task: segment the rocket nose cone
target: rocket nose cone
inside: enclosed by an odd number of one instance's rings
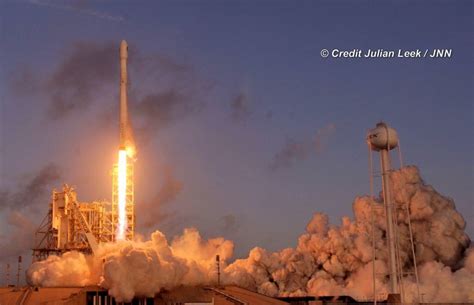
[[[128,45],[126,41],[124,40],[122,40],[120,46],[120,53],[121,57],[127,57],[128,55]]]

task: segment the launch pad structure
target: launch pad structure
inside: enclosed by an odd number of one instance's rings
[[[98,243],[112,241],[115,233],[112,221],[112,215],[110,207],[110,203],[102,201],[86,202],[78,202],[75,189],[65,184],[60,192],[53,189],[49,210],[36,232],[35,236],[36,240],[36,244],[33,250],[33,261],[42,260],[53,254],[58,255],[68,251],[77,251],[89,254],[96,250]]]
[[[119,157],[118,161],[112,168],[112,198],[111,203],[104,201],[82,202],[78,201],[76,190],[65,183],[60,191],[53,190],[48,212],[37,230],[35,235],[36,241],[33,250],[33,261],[45,260],[51,254],[59,255],[69,251],[77,251],[89,254],[94,253],[100,243],[113,242],[117,240],[133,240],[135,232],[134,171],[133,163],[135,150],[130,122],[128,118],[127,102],[127,68],[128,46],[125,40],[120,43],[120,117],[119,124],[120,134]]]
[[[49,255],[59,255],[65,252],[72,251],[77,251],[89,254],[95,253],[99,243],[114,242],[116,239],[116,230],[118,225],[117,192],[117,165],[115,164],[112,174],[113,179],[112,196],[112,203],[105,201],[82,202],[78,201],[76,190],[72,187],[65,184],[60,192],[53,189],[49,210],[40,225],[35,234],[36,244],[33,250],[33,261],[45,260]],[[127,202],[126,209],[127,221],[126,240],[132,240],[134,236],[135,226],[134,203],[133,174],[133,164],[129,164],[127,175]]]

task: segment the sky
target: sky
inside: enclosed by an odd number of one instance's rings
[[[75,187],[81,201],[111,200],[111,167],[116,160],[118,144],[118,125],[119,43],[123,38],[129,42],[131,119],[135,130],[138,153],[135,168],[135,180],[138,232],[145,235],[157,229],[172,237],[187,227],[195,227],[206,237],[223,236],[236,242],[236,257],[243,257],[254,245],[273,250],[294,246],[314,212],[325,212],[336,226],[342,216],[351,215],[353,198],[370,193],[366,132],[382,119],[399,132],[403,163],[418,166],[425,181],[444,195],[452,198],[467,222],[467,234],[474,237],[473,138],[473,4],[469,1],[374,1],[243,1],[32,1],[1,1],[0,6],[0,243],[5,252],[0,260],[8,260],[19,254],[28,254],[33,231],[47,212],[51,190],[67,183]],[[452,58],[325,58],[320,55],[321,49],[336,50],[369,49],[401,50],[452,49]],[[398,157],[393,153],[394,167],[399,166]]]

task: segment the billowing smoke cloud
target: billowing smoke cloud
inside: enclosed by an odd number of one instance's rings
[[[99,284],[109,290],[109,294],[115,297],[119,301],[130,301],[135,295],[152,297],[163,289],[170,289],[179,285],[192,285],[216,282],[215,257],[218,253],[223,261],[231,258],[233,251],[233,243],[222,238],[203,240],[196,229],[186,229],[181,236],[177,237],[169,244],[164,235],[158,231],[154,232],[149,241],[125,241],[116,243],[102,244],[96,256],[87,256],[77,252],[70,252],[60,256],[51,256],[45,261],[34,263],[27,272],[28,279],[31,284],[50,287],[64,285],[73,286]]]
[[[32,175],[32,178],[27,180],[20,185],[17,191],[4,190],[0,191],[0,209],[10,208],[17,210],[27,207],[31,207],[34,206],[42,200],[50,189],[51,185],[59,181],[61,177],[59,167],[56,165],[51,163],[40,169],[37,173]]]
[[[183,182],[176,178],[174,173],[171,167],[166,166],[162,169],[163,181],[160,188],[157,193],[151,201],[148,201],[138,206],[139,210],[137,214],[141,215],[139,220],[142,227],[147,229],[154,227],[165,219],[174,215],[173,213],[164,211],[165,206],[174,201],[183,188]]]
[[[372,247],[371,204],[382,206],[381,198],[357,197],[353,203],[354,220],[344,217],[340,226],[329,225],[328,215],[316,213],[306,227],[306,233],[300,236],[296,247],[272,253],[258,247],[251,250],[247,258],[238,260],[223,267],[223,280],[270,296],[337,295],[350,295],[359,300],[371,299],[373,295],[372,286]],[[47,286],[90,284],[99,283],[120,300],[128,300],[135,295],[151,296],[165,288],[170,289],[182,284],[212,284],[214,268],[213,261],[215,254],[219,254],[224,261],[232,257],[233,243],[220,238],[204,241],[195,229],[187,229],[169,245],[161,232],[155,232],[149,241],[126,242],[102,245],[97,257],[89,257],[76,253],[69,253],[59,257],[50,257],[46,261],[33,264],[28,273],[31,284]],[[453,200],[440,194],[432,187],[424,183],[416,167],[410,166],[391,173],[391,185],[393,190],[400,247],[400,259],[405,271],[413,270],[413,264],[410,258],[408,219],[405,207],[409,208],[419,269],[420,289],[424,302],[474,302],[474,249],[468,249],[470,241],[464,231],[465,225],[464,218],[456,211]],[[388,290],[388,269],[387,265],[386,226],[383,208],[374,208],[375,220],[374,230],[376,254],[375,265],[377,298],[385,298]],[[406,275],[403,280],[408,302],[417,300],[417,296],[414,275]]]
[[[330,136],[334,133],[336,128],[335,124],[332,123],[317,130],[313,139],[296,140],[296,139],[289,138],[279,152],[275,153],[273,160],[270,165],[270,170],[275,170],[292,166],[295,163],[307,159],[312,152],[321,153],[326,148],[326,144]]]
[[[256,248],[251,251],[247,259],[238,260],[225,269],[229,281],[268,295],[298,296],[303,295],[350,295],[358,299],[369,299],[373,296],[372,284],[371,197],[357,197],[353,204],[355,220],[344,217],[340,226],[330,226],[327,215],[316,213],[306,228],[306,233],[300,236],[296,249],[289,248],[275,253],[269,253],[264,249]],[[420,277],[420,288],[426,302],[462,302],[474,300],[474,274],[472,270],[472,249],[468,255],[462,268],[456,271],[463,255],[470,242],[469,237],[464,233],[465,223],[462,217],[455,209],[454,202],[449,198],[442,196],[431,187],[423,182],[416,167],[411,166],[395,172],[391,175],[392,185],[397,212],[398,230],[400,238],[400,256],[404,270],[414,270],[410,255],[408,220],[404,207],[408,205],[412,222]],[[387,248],[385,243],[386,227],[383,208],[375,208],[376,262],[375,260],[377,294],[387,294]],[[404,285],[408,295],[408,301],[417,299],[413,275],[404,278]],[[453,284],[453,289],[446,289],[443,283]],[[374,204],[382,205],[380,198]]]

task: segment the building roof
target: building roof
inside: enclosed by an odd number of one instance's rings
[[[258,293],[236,286],[223,286],[225,287],[213,288],[208,288],[213,291],[218,295],[220,294],[221,296],[234,298],[235,301],[239,301],[243,304],[248,305],[288,305],[289,303]]]
[[[106,290],[97,286],[87,286],[85,287],[20,287],[22,288],[10,287],[0,288],[0,305],[35,305],[39,304],[44,305],[64,305],[73,303],[82,305],[86,303],[86,299],[85,295],[95,291],[100,292],[101,297],[108,294]],[[155,297],[155,303],[162,304],[158,301],[167,294],[168,298],[179,300],[179,302],[195,302],[199,300],[201,302],[212,302],[213,297],[216,305],[219,304],[266,305],[288,305],[289,303],[235,286],[209,287],[205,288],[197,286],[191,286],[178,289],[175,294],[171,291],[166,293],[162,292]],[[185,288],[188,290],[183,294]],[[179,294],[179,298],[175,297]]]
[[[13,287],[0,288],[0,305],[17,305],[38,304],[42,303],[46,304],[51,303],[59,304],[63,303],[74,295],[78,294],[86,288],[84,287],[56,287],[46,288],[24,287],[19,288]]]

